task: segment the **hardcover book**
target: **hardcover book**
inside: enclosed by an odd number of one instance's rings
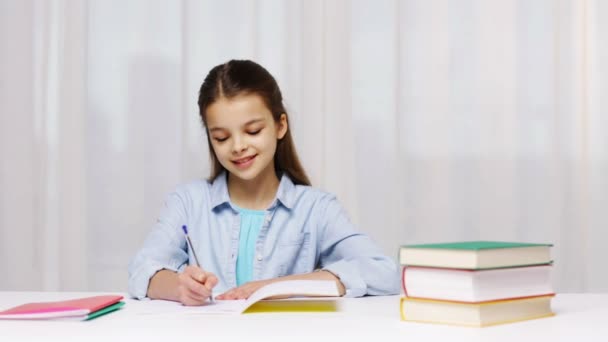
[[[404,267],[402,273],[402,287],[406,296],[411,297],[464,302],[478,302],[493,301],[503,299],[545,295],[553,294],[552,279],[552,265],[548,265],[477,270],[435,268],[412,266]]]
[[[553,316],[554,314],[551,309],[551,300],[553,295],[533,297],[480,303],[462,303],[401,297],[401,314],[402,320],[415,322],[470,326],[475,327],[482,327]]]
[[[407,245],[401,246],[399,252],[399,260],[402,265],[409,266],[418,266],[465,269],[487,269],[505,267],[526,266],[547,264],[551,262],[550,248],[552,244],[488,241],[470,241],[465,242]]]

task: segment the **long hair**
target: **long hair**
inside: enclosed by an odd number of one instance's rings
[[[260,65],[250,60],[230,60],[211,69],[200,88],[198,102],[200,116],[207,134],[207,138],[211,161],[213,165],[210,179],[215,180],[225,169],[219,161],[212,146],[206,118],[206,111],[209,106],[222,97],[229,99],[244,94],[255,94],[261,97],[272,114],[274,121],[278,124],[282,113],[287,115],[284,105],[281,92],[275,79],[267,70]],[[289,126],[289,120],[287,120],[288,129],[284,137],[278,141],[274,158],[275,170],[277,174],[287,173],[295,184],[307,185],[311,184],[298,158]]]

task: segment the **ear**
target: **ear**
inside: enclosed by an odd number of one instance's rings
[[[284,112],[280,117],[278,121],[277,128],[277,139],[279,140],[283,138],[287,132],[288,130],[288,123],[287,116]]]

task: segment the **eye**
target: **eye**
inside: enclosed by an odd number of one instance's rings
[[[250,135],[256,135],[260,133],[262,129],[257,129],[259,130],[250,131],[246,132]]]
[[[223,142],[227,140],[229,138],[225,137],[214,137],[213,139],[218,142]]]

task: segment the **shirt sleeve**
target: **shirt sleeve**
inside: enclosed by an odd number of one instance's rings
[[[399,269],[395,261],[385,256],[369,236],[356,231],[344,209],[333,196],[328,195],[319,202],[325,213],[321,219],[322,236],[321,241],[320,267],[338,276],[346,289],[346,297],[358,297],[366,295],[391,295],[398,294],[400,290]]]
[[[150,279],[154,274],[163,269],[171,270],[176,272],[181,271],[187,262],[188,258],[185,237],[181,230],[181,226],[186,220],[185,206],[182,197],[177,192],[169,195],[158,219],[152,230],[146,238],[143,245],[131,261],[129,265],[128,293],[134,298],[141,299],[146,297]]]

